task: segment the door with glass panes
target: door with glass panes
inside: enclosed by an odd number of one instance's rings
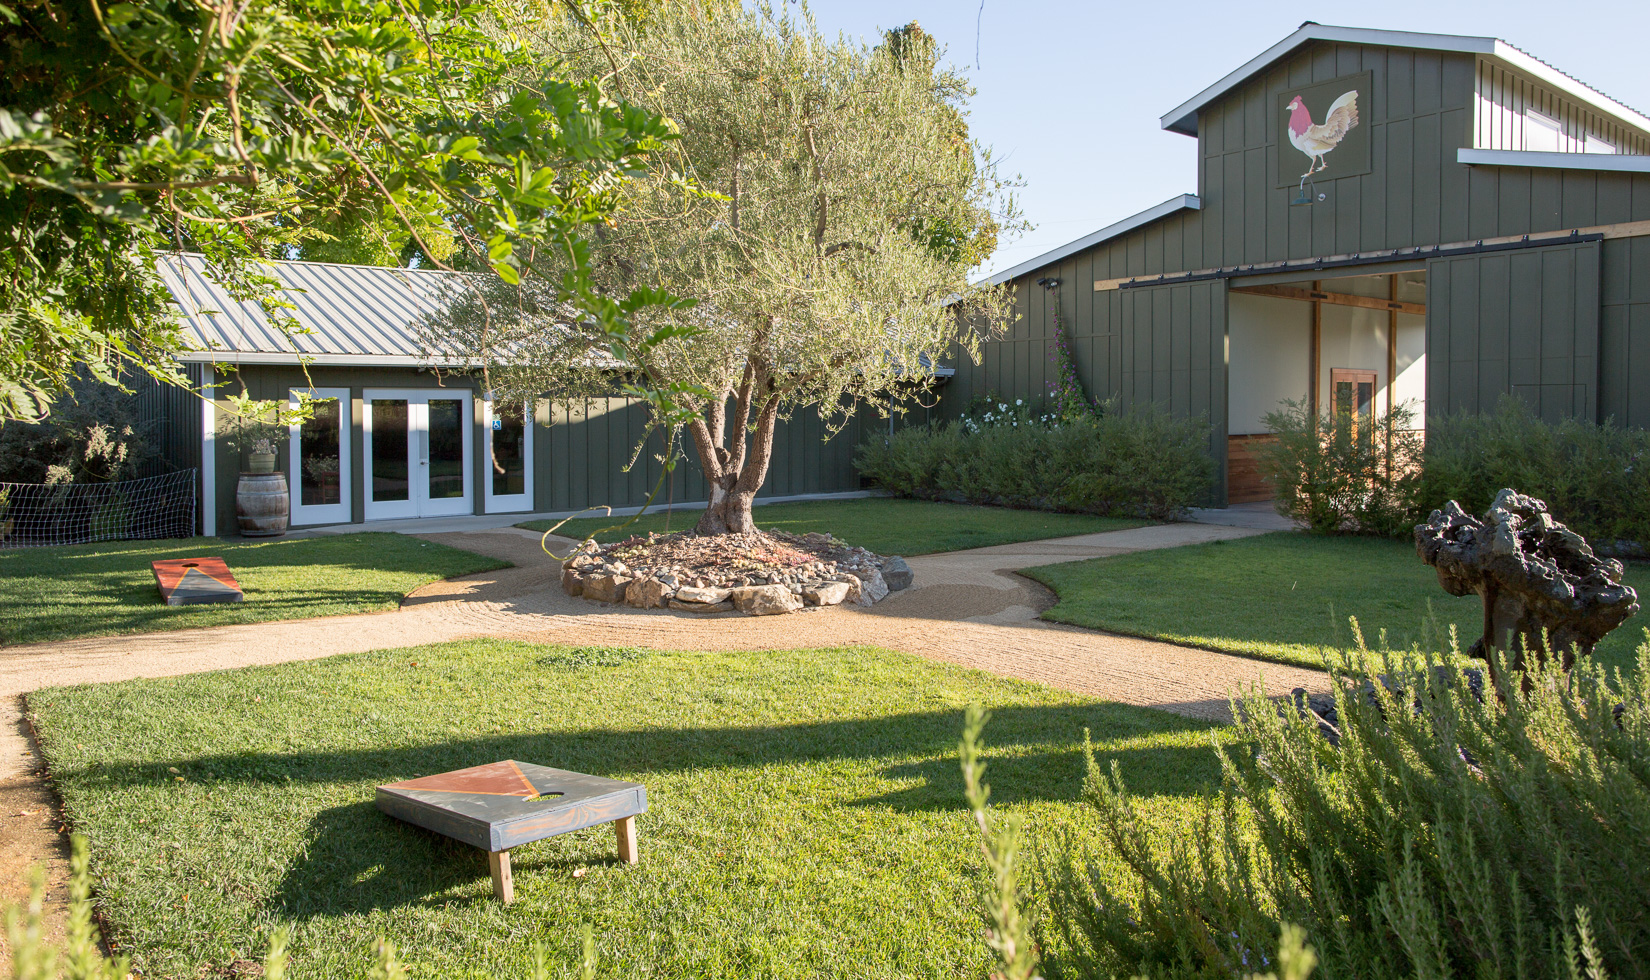
[[[289,467],[291,494],[291,522],[295,525],[348,523],[352,520],[351,495],[351,396],[348,388],[293,389],[289,393],[289,407],[298,408],[301,394],[307,392],[312,398],[310,417],[289,427]]]
[[[488,397],[483,403],[483,429],[486,446],[485,458],[487,462],[483,478],[484,503],[486,513],[531,512],[533,505],[533,430],[531,409],[527,401],[497,401]]]
[[[366,463],[365,520],[473,514],[471,459],[472,411],[471,393],[465,391],[405,389],[367,389],[363,396],[364,459]]]

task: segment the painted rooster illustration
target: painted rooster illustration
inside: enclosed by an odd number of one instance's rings
[[[1315,124],[1301,97],[1297,96],[1285,107],[1291,113],[1288,125],[1290,143],[1310,158],[1309,168],[1301,177],[1302,183],[1314,173],[1327,169],[1324,155],[1336,148],[1350,130],[1358,124],[1357,93],[1354,89],[1343,94],[1331,105],[1323,124]]]

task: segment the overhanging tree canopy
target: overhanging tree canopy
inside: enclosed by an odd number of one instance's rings
[[[432,346],[470,353],[499,394],[574,398],[608,387],[615,366],[631,370],[652,390],[671,393],[675,415],[654,405],[658,424],[685,427],[713,490],[700,533],[752,530],[750,503],[766,477],[776,423],[788,413],[810,407],[843,423],[855,402],[882,403],[895,388],[927,384],[944,358],[976,355],[980,329],[1005,311],[1001,293],[970,287],[966,273],[993,248],[998,228],[1017,219],[988,152],[969,140],[961,109],[970,91],[963,79],[939,65],[935,46],[913,24],[875,48],[822,36],[808,17],[782,17],[772,10],[678,5],[659,12],[627,45],[635,54],[614,81],[626,96],[675,121],[683,137],[667,151],[704,194],[659,175],[627,185],[614,220],[589,242],[594,282],[618,294],[649,284],[698,301],[696,308],[646,310],[635,323],[651,341],[626,356],[553,302],[554,272],[510,290],[496,285],[487,303],[465,293],[430,331]]]
[[[157,251],[187,249],[206,253],[214,273],[239,296],[272,300],[273,281],[260,277],[250,259],[281,256],[283,248],[355,209],[389,212],[417,239],[420,229],[454,237],[485,267],[515,278],[517,246],[566,249],[589,224],[606,219],[621,183],[674,134],[656,114],[609,98],[592,78],[544,68],[513,28],[522,21],[518,7],[493,0],[143,0],[110,4],[103,0],[5,0],[0,5],[0,70],[8,89],[0,99],[0,419],[38,416],[73,375],[83,370],[113,384],[123,366],[182,384],[170,360],[182,343],[152,262]],[[562,297],[599,306],[570,251],[575,273]],[[599,317],[621,337],[612,308]]]

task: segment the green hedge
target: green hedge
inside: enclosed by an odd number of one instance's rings
[[[1470,513],[1482,512],[1501,488],[1508,486],[1546,501],[1554,517],[1600,546],[1632,554],[1650,546],[1650,432],[1606,423],[1597,425],[1583,421],[1544,422],[1517,401],[1506,397],[1493,414],[1452,416],[1429,419],[1424,456],[1424,469],[1417,495],[1417,519],[1453,498]]]
[[[1055,427],[1036,423],[1027,416],[970,431],[952,422],[905,429],[860,446],[855,460],[861,474],[892,493],[918,498],[1170,520],[1205,498],[1217,471],[1208,451],[1207,419],[1177,419],[1155,409],[1121,413],[1109,412],[1093,419]]]

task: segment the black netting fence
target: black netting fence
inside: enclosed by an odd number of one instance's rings
[[[101,541],[186,537],[194,534],[196,506],[196,469],[127,481],[55,485],[0,483],[0,548],[64,545]]]

